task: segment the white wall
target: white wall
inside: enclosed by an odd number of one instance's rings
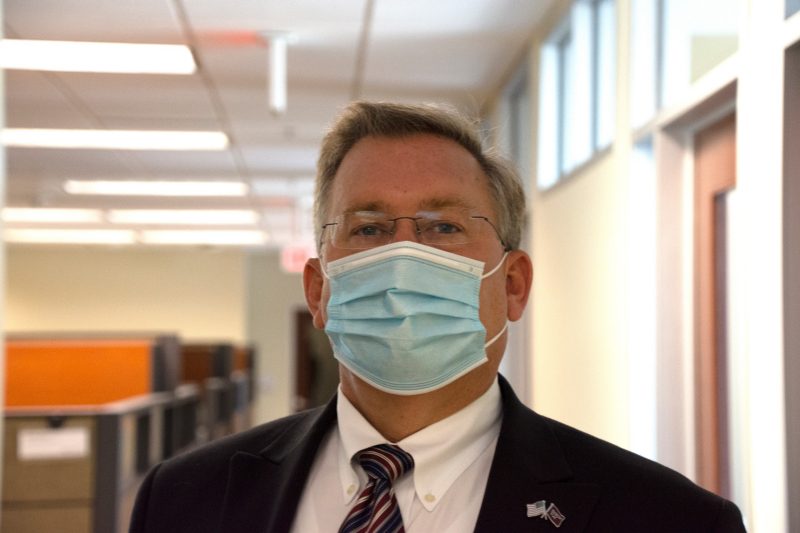
[[[237,251],[205,251],[172,249],[51,247],[9,246],[7,259],[6,332],[64,331],[158,331],[173,332],[188,340],[222,339],[240,342],[245,339],[244,316],[244,254]]]
[[[276,253],[254,253],[248,257],[246,264],[246,283],[247,287],[246,302],[246,329],[248,339],[256,344],[260,354],[257,372],[261,390],[257,407],[257,414],[261,420],[267,420],[288,414],[292,411],[292,398],[294,387],[295,311],[306,309],[300,274],[285,274],[280,268]]]
[[[624,221],[626,190],[618,178],[613,154],[609,154],[590,168],[547,192],[533,197],[533,254],[535,269],[533,296],[534,336],[534,406],[540,412],[621,445],[626,445],[628,437],[627,372],[624,303]]]
[[[628,204],[627,171],[629,146],[616,146],[579,169],[563,182],[546,191],[534,191],[529,200],[532,217],[532,241],[530,245],[534,263],[534,283],[531,302],[530,325],[533,331],[533,391],[534,407],[537,411],[623,446],[629,445],[629,416],[625,273],[627,268],[626,231]],[[538,67],[539,47],[555,27],[570,2],[564,2],[557,7],[532,40],[533,72],[531,102],[538,102]],[[618,100],[623,103],[617,111],[616,124],[628,124],[627,111],[624,107],[626,49],[621,42],[618,71]],[[533,125],[533,153],[537,154],[538,128]],[[617,28],[624,28],[624,21],[617,21]]]
[[[784,58],[784,0],[748,0],[743,17],[737,97],[737,182],[731,219],[733,238],[732,262],[737,263],[731,278],[731,359],[738,363],[742,380],[738,392],[742,397],[743,456],[739,460],[748,491],[743,497],[750,530],[757,532],[786,531],[789,502],[786,497],[786,455],[784,375],[783,203],[784,110],[783,102]],[[797,324],[785,324],[794,329]]]

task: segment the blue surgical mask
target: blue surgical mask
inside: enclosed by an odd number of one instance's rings
[[[331,340],[335,357],[349,370],[378,389],[394,394],[405,395],[421,394],[442,388],[487,361],[486,348],[498,339],[506,329],[507,324],[486,343],[486,331],[479,318],[479,295],[481,280],[497,271],[505,260],[505,255],[496,267],[484,275],[482,262],[421,244],[405,241],[370,249],[329,263],[323,272],[329,280],[330,290],[325,330]]]

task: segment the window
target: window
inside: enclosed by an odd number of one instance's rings
[[[615,4],[613,0],[578,0],[573,5],[568,15],[543,46],[540,61],[540,106],[538,183],[541,189],[549,187],[587,161],[598,151],[611,144],[614,135],[615,57]]]
[[[612,0],[594,0],[592,8],[593,52],[593,94],[594,98],[593,129],[593,147],[597,150],[603,149],[612,143],[614,135],[615,119],[614,115],[615,109],[614,101],[616,85],[616,50],[615,5]]]
[[[658,110],[676,104],[686,93],[693,83],[736,52],[738,48],[738,30],[739,10],[738,3],[730,0],[708,0],[701,2],[689,0],[639,0],[631,3],[631,61],[632,67],[631,84],[631,126],[641,127],[654,117]]]
[[[800,0],[786,0],[786,17],[788,18],[796,13],[800,12]]]
[[[523,182],[526,194],[530,194],[531,158],[531,110],[530,105],[527,60],[513,77],[505,90],[504,100],[507,117],[504,121],[506,131],[504,136],[506,143],[504,148],[518,169]]]
[[[518,167],[526,195],[531,192],[531,114],[528,57],[526,56],[503,90],[499,112],[498,145]],[[530,379],[531,345],[527,326],[523,320],[509,327],[506,351],[501,363],[501,371],[509,378],[514,389],[523,397],[529,397]],[[522,249],[529,247],[529,228],[530,220],[526,220],[523,230]]]

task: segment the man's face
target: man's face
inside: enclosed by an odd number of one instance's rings
[[[367,137],[355,144],[342,161],[332,186],[329,201],[329,215],[331,219],[346,212],[365,211],[380,211],[392,217],[414,216],[418,213],[449,207],[465,208],[473,214],[486,217],[497,226],[497,217],[493,207],[486,177],[474,157],[465,149],[453,141],[433,135],[415,135],[401,138]],[[480,317],[490,339],[497,334],[505,323],[507,315],[505,265],[493,275],[482,281],[480,293]],[[503,244],[488,224],[480,240],[465,245],[443,248],[450,252],[483,261],[486,273],[501,261],[504,253]],[[323,328],[326,320],[326,307],[329,296],[327,279],[317,280],[323,284],[318,307],[310,303],[316,327]],[[353,254],[355,250],[337,248],[329,242],[324,243],[320,259],[323,264]],[[417,240],[414,223],[402,219],[397,224],[393,242]],[[489,348],[489,357],[499,362],[505,343],[501,338]]]

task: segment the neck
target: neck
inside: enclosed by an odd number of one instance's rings
[[[404,396],[386,393],[371,386],[342,367],[340,373],[342,392],[364,417],[388,442],[395,443],[459,411],[486,392],[494,379],[494,374],[490,375],[471,373],[438,390],[418,395]]]

